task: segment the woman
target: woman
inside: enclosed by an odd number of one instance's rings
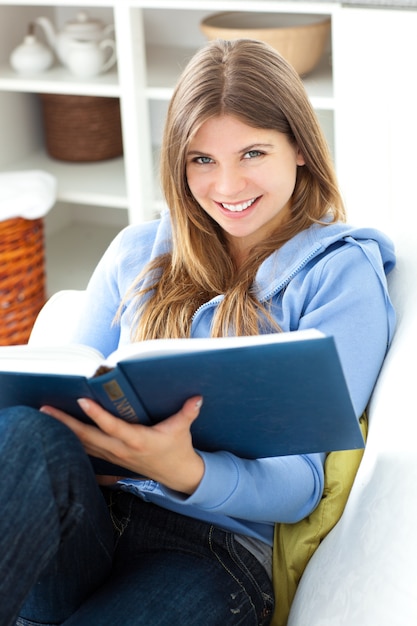
[[[362,415],[393,334],[394,315],[387,291],[385,275],[394,265],[393,247],[387,237],[372,229],[355,229],[344,224],[344,210],[326,144],[299,77],[271,47],[256,41],[211,42],[195,55],[179,80],[168,113],[162,149],[162,181],[169,211],[156,221],[126,228],[111,244],[91,278],[83,321],[72,340],[98,347],[105,355],[128,341],[165,337],[191,337],[288,331],[313,327],[335,337],[356,413]],[[83,398],[79,404],[99,427],[88,426],[49,406],[39,412],[21,407],[4,412],[0,421],[3,468],[8,478],[0,492],[6,505],[1,524],[0,623],[32,624],[121,624],[253,625],[270,623],[274,603],[271,579],[271,557],[274,523],[300,521],[313,511],[322,497],[324,453],[245,461],[225,451],[210,454],[194,449],[189,431],[204,398],[190,398],[179,413],[151,428],[124,423]],[[141,480],[101,477],[99,489],[85,453],[112,461],[149,478]]]

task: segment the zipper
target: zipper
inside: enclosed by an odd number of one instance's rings
[[[271,290],[262,296],[259,300],[262,304],[263,303],[270,299],[280,291],[284,289],[303,268],[316,256],[318,252],[322,250],[323,246],[320,244],[316,244],[315,248],[295,267],[285,279]]]
[[[191,320],[192,324],[195,320],[195,319],[199,313],[203,310],[207,308],[214,307],[220,302],[223,296],[219,295],[220,296],[217,296],[211,300],[200,305],[193,314]]]
[[[322,244],[317,243],[311,251],[290,273],[283,281],[265,294],[258,300],[262,303],[266,302],[279,292],[285,288],[291,281],[317,254],[319,252],[323,250]],[[220,295],[207,302],[199,306],[192,316],[191,321],[194,322],[197,316],[204,310],[211,307],[215,307],[224,296]]]

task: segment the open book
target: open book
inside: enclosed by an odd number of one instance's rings
[[[177,412],[188,397],[202,394],[204,402],[199,416],[191,428],[195,448],[208,451],[227,450],[245,458],[252,458],[359,448],[363,447],[363,441],[342,370],[334,340],[314,329],[256,336],[200,339],[176,339],[145,341],[122,347],[105,360],[96,350],[85,346],[46,347],[18,346],[0,347],[0,408],[24,404],[37,408],[45,404],[57,407],[81,419],[87,420],[76,400],[82,397],[93,398],[113,414],[129,421],[151,425]]]

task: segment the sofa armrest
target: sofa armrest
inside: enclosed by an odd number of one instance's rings
[[[78,323],[79,317],[85,297],[85,290],[61,290],[52,295],[41,310],[36,320],[31,332],[29,343],[33,345],[62,345],[68,342],[73,330]]]

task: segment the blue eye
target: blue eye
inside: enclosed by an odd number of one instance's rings
[[[195,157],[195,159],[193,159],[193,161],[199,164],[209,164],[213,162],[211,158],[210,157],[202,156],[198,156],[200,157]]]
[[[257,150],[251,150],[246,153],[245,152],[244,158],[247,159],[251,159],[262,155],[263,154],[261,151]]]

